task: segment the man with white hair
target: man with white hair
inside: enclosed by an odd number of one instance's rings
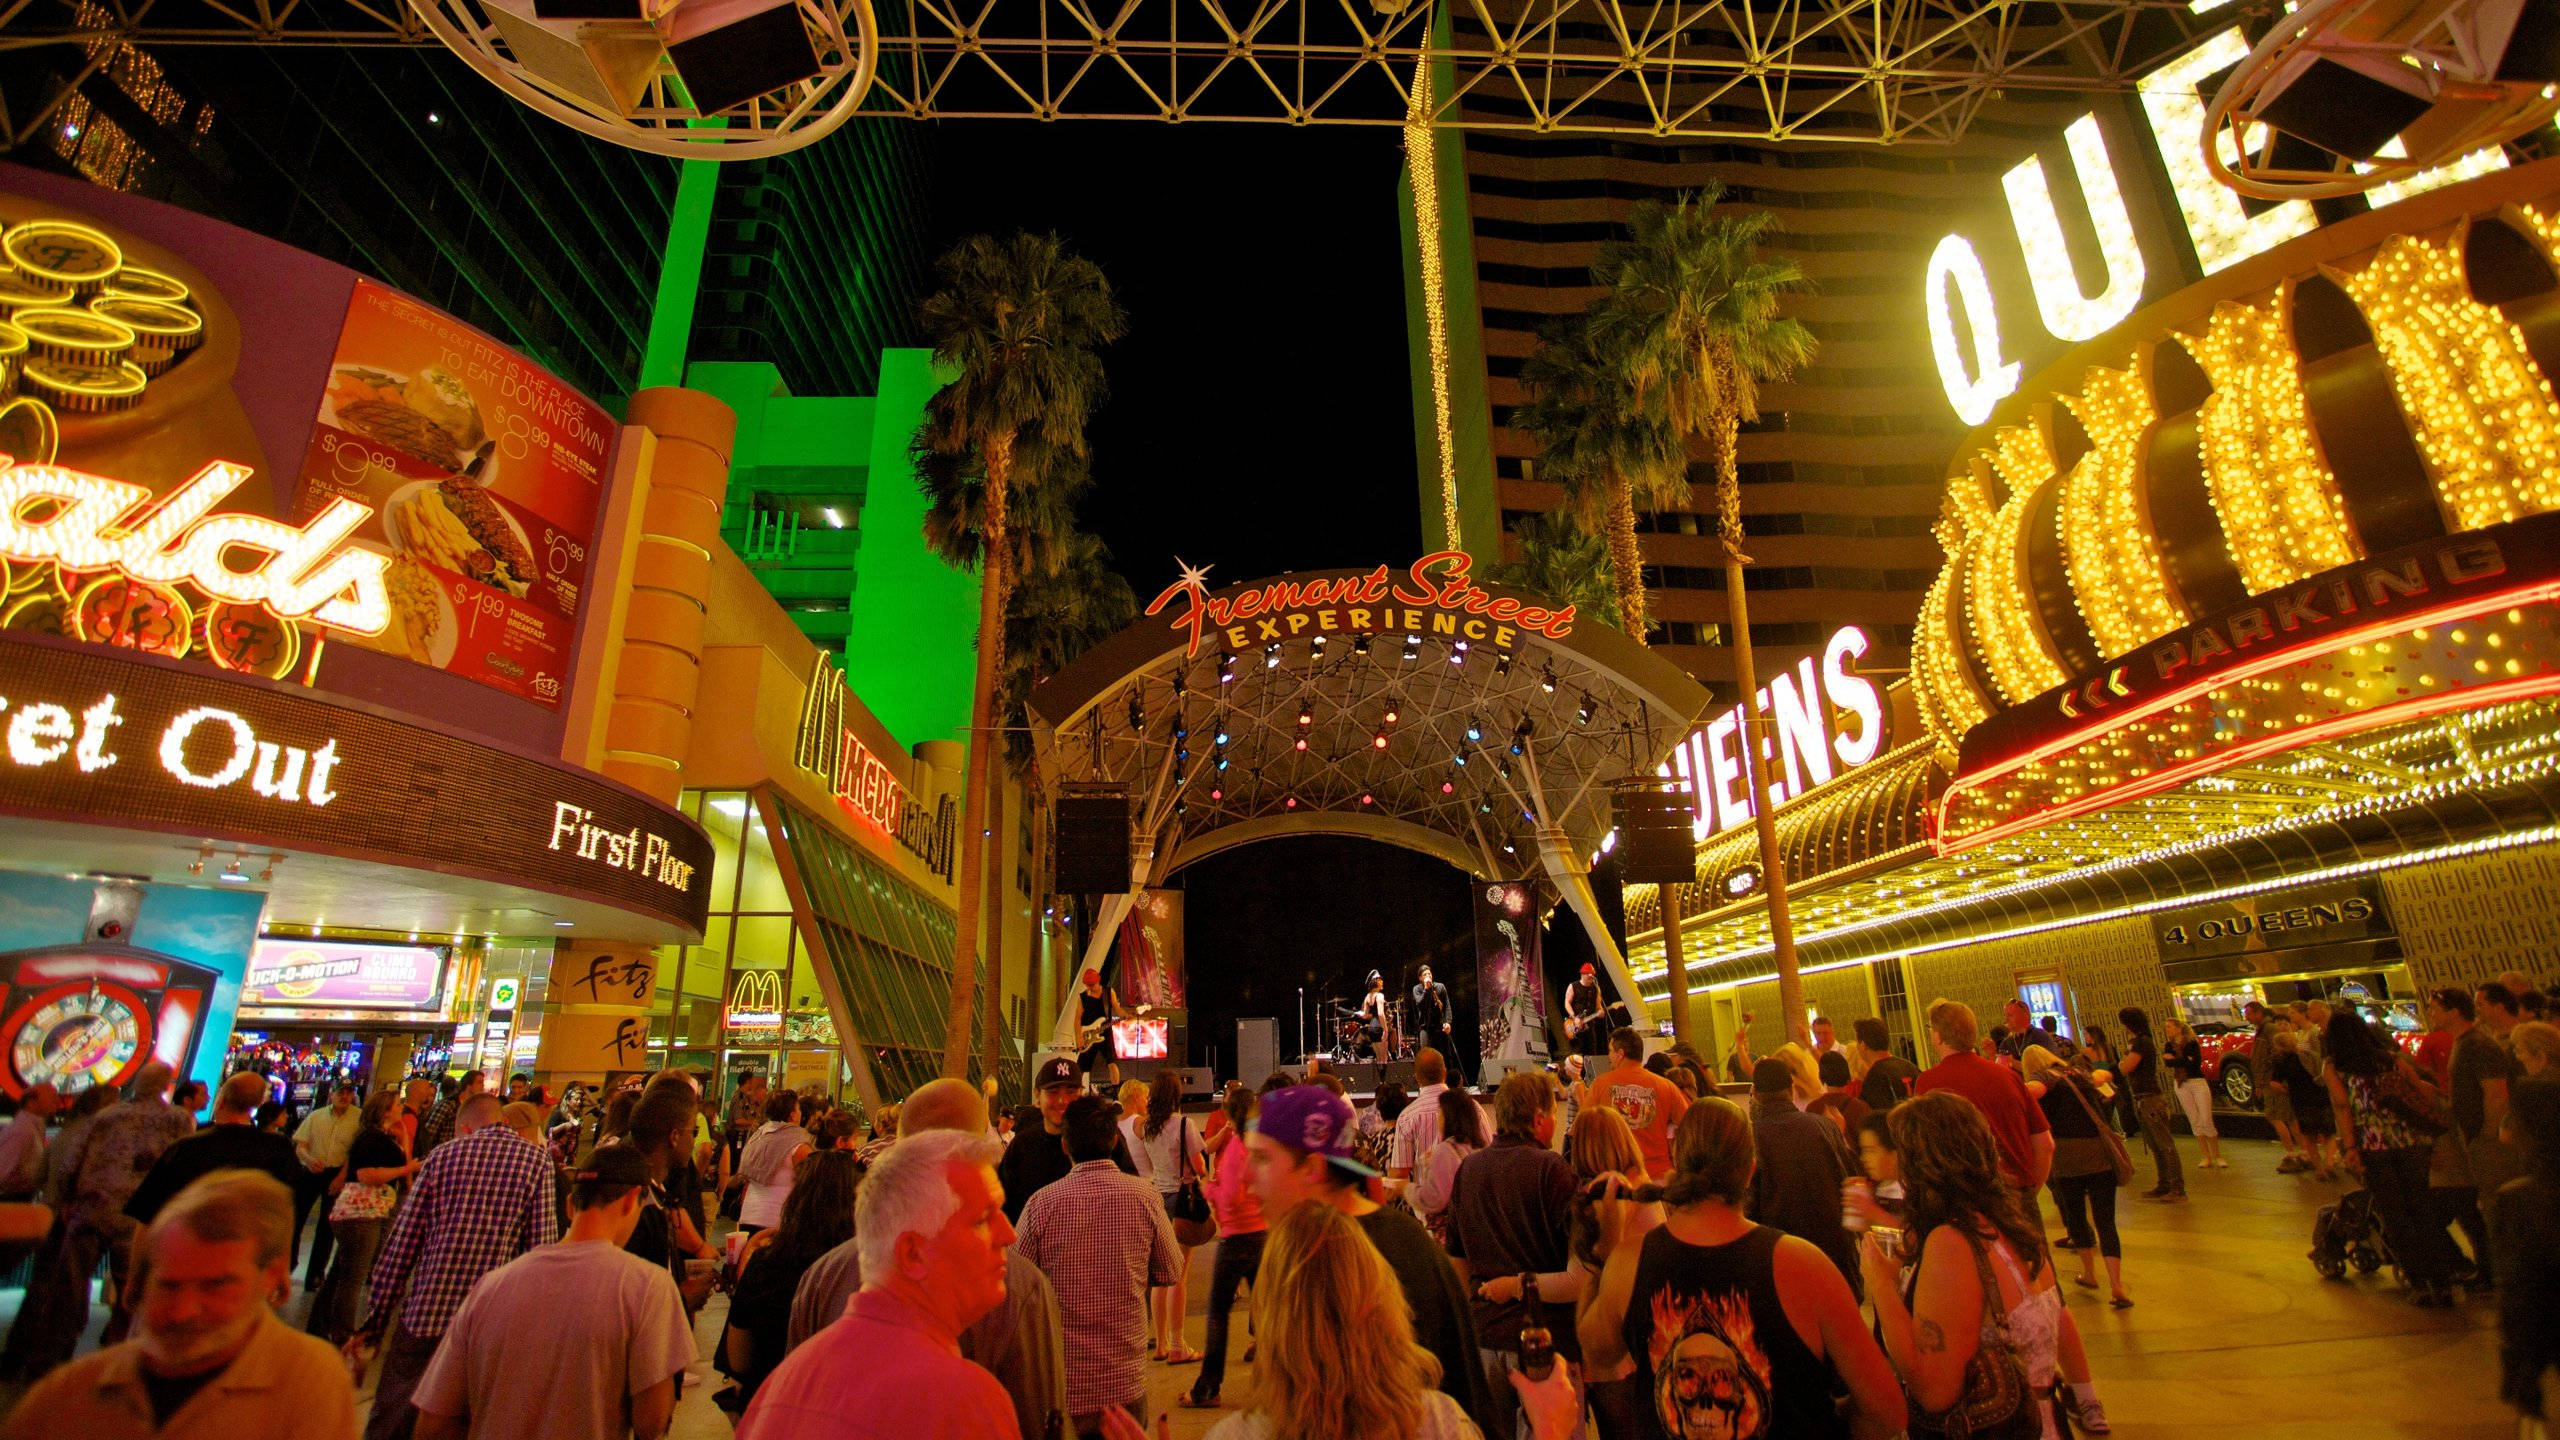
[[[255,1437],[259,1440],[346,1440],[355,1430],[355,1398],[345,1370],[326,1341],[300,1333],[277,1318],[267,1302],[287,1287],[292,1213],[290,1190],[272,1177],[236,1168],[197,1179],[166,1204],[135,1246],[134,1337],[63,1366],[25,1394],[0,1431],[5,1440],[47,1440],[66,1435],[88,1440],[139,1440],[159,1436]]]
[[[1006,1250],[1006,1297],[960,1335],[961,1355],[990,1372],[1010,1395],[1022,1434],[1035,1440],[1062,1431],[1068,1420],[1065,1377],[1066,1361],[1061,1310],[1045,1274],[1016,1247]],[[864,1283],[858,1235],[825,1253],[804,1272],[794,1296],[785,1353],[795,1350],[842,1316]],[[912,1137],[943,1130],[983,1135],[988,1126],[985,1097],[961,1079],[945,1078],[928,1082],[912,1093],[900,1111],[900,1133]]]
[[[737,1426],[737,1440],[1022,1440],[1012,1404],[994,1376],[961,1357],[959,1335],[1005,1299],[1006,1251],[1014,1239],[994,1166],[1001,1150],[980,1133],[937,1131],[903,1138],[868,1171],[857,1195],[856,1224],[864,1284],[841,1318],[791,1353],[760,1389]]]

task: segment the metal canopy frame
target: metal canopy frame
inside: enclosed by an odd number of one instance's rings
[[[1213,631],[1191,652],[1185,632],[1161,618],[1143,618],[1034,691],[1029,706],[1042,770],[1061,786],[1110,786],[1129,793],[1134,835],[1129,891],[1107,897],[1084,966],[1097,965],[1134,892],[1207,855],[1259,839],[1318,834],[1357,835],[1436,855],[1483,881],[1541,872],[1583,920],[1629,998],[1637,993],[1616,945],[1599,921],[1586,870],[1610,833],[1612,783],[1651,775],[1712,703],[1704,686],[1621,634],[1585,621],[1559,640],[1520,630],[1509,648],[1434,631],[1424,626],[1365,634],[1325,629],[1309,611],[1304,625],[1238,648]],[[1291,584],[1361,576],[1367,571],[1321,571],[1284,577]],[[1539,606],[1539,597],[1487,585],[1485,593]],[[1213,592],[1227,598],[1284,582],[1265,580]]]
[[[1446,38],[1434,41],[1432,7],[1410,3],[1384,12],[1358,0],[882,0],[883,65],[864,112],[913,118],[1109,119],[1396,126],[1852,144],[1953,143],[1999,91],[2095,92],[2129,89],[2144,70],[2236,18],[2273,10],[2274,0],[2244,0],[2199,17],[2185,0],[1725,0],[1647,5],[1628,0],[1448,0]],[[15,66],[0,94],[0,150],[25,142],[75,88],[129,45],[429,45],[433,37],[402,0],[0,0],[0,52],[61,50],[49,64]],[[1423,62],[1440,70],[1418,115],[1412,97]]]

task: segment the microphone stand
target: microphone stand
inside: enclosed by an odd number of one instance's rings
[[[1305,988],[1302,984],[1298,989],[1297,1022],[1298,1038],[1300,1042],[1300,1059],[1303,1067],[1306,1058],[1305,1039]]]

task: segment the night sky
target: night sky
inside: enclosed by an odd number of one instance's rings
[[[1112,397],[1091,428],[1096,483],[1081,518],[1110,548],[1143,604],[1173,578],[1176,557],[1213,567],[1213,585],[1295,570],[1405,563],[1420,550],[1420,525],[1395,185],[1403,157],[1396,129],[940,122],[934,248],[978,231],[1055,230],[1102,267],[1129,316],[1129,336],[1105,352]],[[1273,1015],[1294,1058],[1298,986],[1353,995],[1369,967],[1402,974],[1429,951],[1472,956],[1465,877],[1439,860],[1371,842],[1310,837],[1231,850],[1185,872],[1194,1061],[1233,1073],[1235,1015]],[[1472,1015],[1472,982],[1443,963],[1462,1017]]]

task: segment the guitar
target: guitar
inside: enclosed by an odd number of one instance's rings
[[[1076,1048],[1080,1051],[1102,1042],[1108,1037],[1110,1025],[1117,1020],[1132,1018],[1131,1016],[1106,1014],[1080,1028]],[[1134,1016],[1142,1017],[1151,1013],[1152,1005],[1141,1004],[1134,1010]]]

